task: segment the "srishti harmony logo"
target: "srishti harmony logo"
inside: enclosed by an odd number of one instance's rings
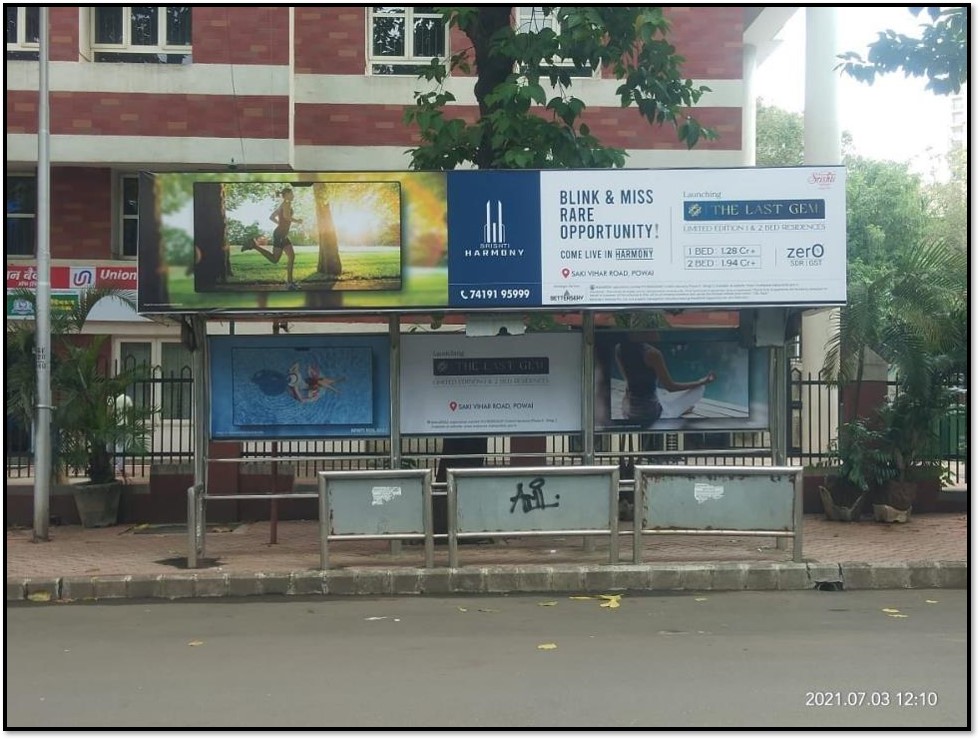
[[[486,210],[486,220],[484,225],[483,242],[483,246],[494,245],[506,245],[506,228],[503,219],[502,201],[496,200],[496,218],[492,214],[492,205],[493,201],[489,200],[485,204]]]

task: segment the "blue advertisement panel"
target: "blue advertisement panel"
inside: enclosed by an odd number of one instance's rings
[[[540,189],[537,174],[523,171],[471,171],[448,173],[449,287],[449,306],[463,308],[531,307],[541,305],[541,266]]]
[[[210,338],[211,364],[211,432],[214,439],[352,437],[388,436],[390,427],[389,345],[385,336],[278,335],[274,336],[218,336]]]
[[[768,429],[768,405],[769,349],[765,348],[747,348],[740,342],[738,332],[723,330],[701,331],[614,331],[597,331],[595,345],[595,430],[602,432],[645,431],[726,431]]]

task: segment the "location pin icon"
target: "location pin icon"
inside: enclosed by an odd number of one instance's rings
[[[567,268],[563,268],[561,271],[562,276],[566,279],[569,275],[571,271]]]
[[[457,402],[452,400],[449,404],[451,411],[455,411],[457,408]]]

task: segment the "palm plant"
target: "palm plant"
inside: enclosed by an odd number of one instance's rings
[[[65,467],[83,471],[91,483],[113,483],[116,473],[112,458],[117,454],[132,455],[146,453],[146,440],[154,413],[153,407],[115,403],[143,374],[143,367],[127,368],[115,374],[108,372],[103,353],[108,336],[94,336],[88,343],[77,340],[93,308],[102,299],[114,299],[133,307],[133,302],[125,293],[113,288],[96,288],[82,292],[77,303],[62,310],[52,311],[50,374],[53,401],[52,430],[55,440],[52,446],[52,464],[56,471]],[[37,383],[35,357],[36,324],[33,320],[7,321],[6,344],[8,355],[8,411],[29,425],[34,422],[37,403]],[[37,298],[31,291],[20,291],[15,298],[34,304]]]
[[[888,477],[907,482],[910,472],[918,468],[934,469],[940,458],[937,430],[939,421],[948,410],[952,400],[951,379],[967,370],[967,269],[965,253],[948,247],[943,241],[905,246],[896,252],[889,263],[875,268],[856,267],[849,282],[848,305],[841,309],[837,327],[827,346],[825,373],[840,382],[862,380],[864,355],[869,348],[879,354],[894,370],[897,386],[894,398],[880,408],[876,419],[870,420],[877,429],[876,446],[890,460]]]

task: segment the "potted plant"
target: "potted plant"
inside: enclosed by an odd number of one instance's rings
[[[820,494],[825,513],[829,519],[837,521],[858,521],[864,508],[864,504],[872,488],[881,482],[887,474],[887,457],[877,446],[877,433],[870,428],[866,419],[856,418],[840,424],[837,437],[831,445],[831,451],[836,454],[841,464],[829,482],[829,486],[819,486]]]
[[[874,512],[876,521],[895,522],[908,521],[919,488],[924,485],[938,488],[942,480],[950,477],[941,464],[943,459],[940,439],[937,432],[938,422],[947,412],[953,400],[953,392],[936,378],[915,390],[904,387],[899,390],[894,399],[882,406],[881,413],[883,425],[879,434],[881,451],[888,457],[888,473],[883,489],[883,494],[875,504]]]
[[[108,337],[99,335],[90,337],[79,336],[91,310],[103,298],[115,298],[131,305],[131,301],[117,290],[107,288],[87,290],[80,295],[78,305],[51,315],[51,364],[50,381],[53,404],[52,421],[52,463],[55,471],[81,472],[86,480],[73,484],[72,491],[82,524],[87,527],[108,526],[117,523],[119,501],[123,485],[117,478],[117,460],[124,456],[144,454],[154,412],[153,408],[135,403],[129,395],[133,383],[143,375],[145,369],[138,367],[127,368],[117,373],[110,372],[104,350]],[[15,320],[7,323],[8,381],[16,383],[17,394],[8,397],[9,410],[28,423],[33,423],[36,406],[36,379],[34,352],[35,324],[29,320]],[[18,298],[33,302],[34,294],[26,292]]]

